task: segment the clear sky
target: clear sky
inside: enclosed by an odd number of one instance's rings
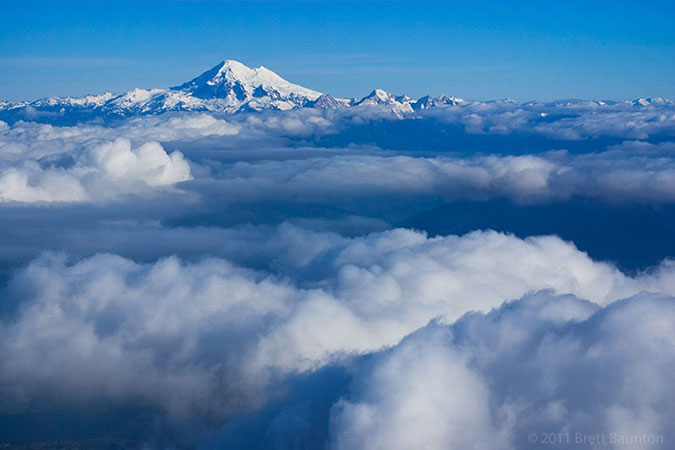
[[[166,87],[184,82],[224,59],[236,59],[250,66],[264,65],[291,81],[337,96],[361,97],[376,87],[413,96],[451,94],[471,99],[514,98],[519,100],[572,98],[623,99],[647,96],[675,97],[675,1],[573,0],[547,1],[363,1],[239,2],[217,1],[0,1],[0,98],[12,100],[31,99],[48,95],[78,95],[109,90],[120,92],[136,87]]]

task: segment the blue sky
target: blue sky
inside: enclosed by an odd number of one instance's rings
[[[179,84],[225,59],[237,59],[248,65],[265,65],[289,80],[338,96],[363,96],[376,87],[413,96],[451,94],[473,99],[514,98],[519,100],[569,98],[623,99],[645,96],[675,97],[675,2],[663,1],[467,1],[304,2],[146,1],[95,1],[3,2],[0,24],[0,98],[16,100],[52,95],[77,95],[111,90],[117,92],[136,87],[162,87]]]

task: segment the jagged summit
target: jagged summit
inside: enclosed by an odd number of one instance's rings
[[[404,104],[409,103],[413,100],[406,96],[397,96],[384,90],[380,89],[374,89],[372,92],[355,103],[356,105],[392,104],[399,103]]]
[[[355,106],[367,106],[384,105],[391,109],[392,112],[398,115],[413,111],[412,105],[414,100],[409,97],[404,95],[397,96],[381,89],[374,89],[371,93],[354,103]]]

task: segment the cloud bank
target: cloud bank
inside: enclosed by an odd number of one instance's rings
[[[617,203],[634,202],[673,203],[675,190],[674,147],[672,142],[652,142],[635,140],[649,135],[670,133],[671,109],[646,112],[640,110],[597,114],[604,120],[621,123],[624,128],[589,132],[579,136],[563,136],[534,127],[530,118],[519,124],[530,133],[570,141],[619,134],[624,140],[596,150],[583,152],[560,149],[560,141],[551,141],[549,149],[535,154],[520,154],[522,149],[515,147],[515,154],[506,154],[498,141],[478,154],[436,151],[434,156],[361,145],[327,149],[311,143],[326,136],[350,136],[355,117],[341,117],[340,112],[315,110],[237,117],[228,121],[205,114],[150,117],[131,119],[115,127],[88,125],[66,127],[20,122],[0,128],[0,194],[4,201],[31,202],[96,202],[116,200],[122,195],[139,192],[143,183],[151,187],[169,186],[195,178],[186,188],[200,195],[218,194],[224,202],[254,201],[271,195],[282,201],[320,201],[333,204],[365,197],[439,197],[445,200],[507,198],[520,203],[536,203],[585,198]],[[571,118],[565,117],[539,126],[547,128],[555,126],[579,132],[595,114],[587,112]],[[488,118],[501,107],[509,111],[514,107],[508,102],[474,107]],[[434,115],[446,112],[466,120],[478,113],[465,111],[467,107],[440,108]],[[357,118],[376,128],[378,123],[392,123],[392,119],[371,119],[366,108]],[[634,127],[656,127],[644,136],[625,130],[628,122]],[[410,123],[430,123],[438,118],[430,114]],[[509,125],[503,133],[518,136],[525,132]],[[498,113],[510,117],[517,112],[532,115],[527,106],[521,105],[521,111]],[[262,154],[261,149],[279,147],[287,150]],[[480,133],[465,124],[465,136]],[[205,149],[221,148],[228,151],[205,153]],[[177,150],[167,152],[162,146],[168,144]],[[491,128],[486,133],[501,134]]]
[[[451,323],[470,311],[488,311],[506,300],[544,289],[557,293],[568,293],[603,306],[643,291],[675,296],[674,265],[666,264],[653,273],[631,279],[607,264],[594,262],[571,245],[551,236],[524,240],[494,232],[474,233],[461,237],[431,238],[406,230],[396,230],[327,244],[294,270],[295,277],[280,278],[233,265],[222,259],[207,259],[190,264],[173,257],[143,265],[114,255],[100,255],[71,264],[61,255],[45,255],[18,273],[5,290],[5,305],[15,305],[0,328],[3,397],[14,402],[53,402],[87,406],[102,401],[148,403],[167,414],[178,418],[193,414],[221,420],[261,404],[274,390],[274,382],[281,377],[311,371],[392,345],[429,322]],[[299,253],[312,255],[308,247]]]
[[[545,448],[544,435],[567,436],[562,448],[597,448],[593,442],[577,442],[577,433],[625,439],[606,448],[670,448],[675,436],[668,426],[675,418],[675,393],[669,380],[675,366],[675,270],[672,234],[675,201],[674,114],[670,103],[604,104],[600,102],[522,103],[500,101],[466,103],[398,115],[379,105],[328,110],[314,109],[229,115],[178,113],[62,126],[26,121],[0,122],[0,423],[0,441],[20,444],[57,439],[47,425],[36,427],[30,439],[16,437],[49,413],[80,423],[99,422],[102,430],[127,419],[119,438],[134,440],[134,447],[392,449]],[[135,416],[151,417],[142,434],[131,431]],[[99,438],[94,426],[79,425],[82,436]],[[545,215],[545,232],[534,225]],[[659,442],[635,442],[637,435]]]

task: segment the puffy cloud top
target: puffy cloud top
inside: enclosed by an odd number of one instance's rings
[[[18,442],[22,424],[53,411],[60,420],[92,425],[103,412],[120,411],[115,420],[137,423],[135,414],[150,414],[146,447],[388,449],[543,448],[544,435],[566,436],[560,447],[595,448],[593,442],[576,443],[577,434],[624,440],[607,448],[668,448],[675,436],[669,426],[675,419],[675,393],[669,380],[675,368],[675,278],[671,218],[675,217],[675,152],[672,103],[636,105],[589,102],[531,104],[477,101],[394,114],[384,105],[229,115],[180,113],[65,126],[27,122],[0,123],[0,281],[0,442]],[[50,426],[30,430],[33,441],[56,440]],[[540,207],[548,228],[542,233],[534,222]],[[494,205],[504,205],[482,218],[481,211]]]

